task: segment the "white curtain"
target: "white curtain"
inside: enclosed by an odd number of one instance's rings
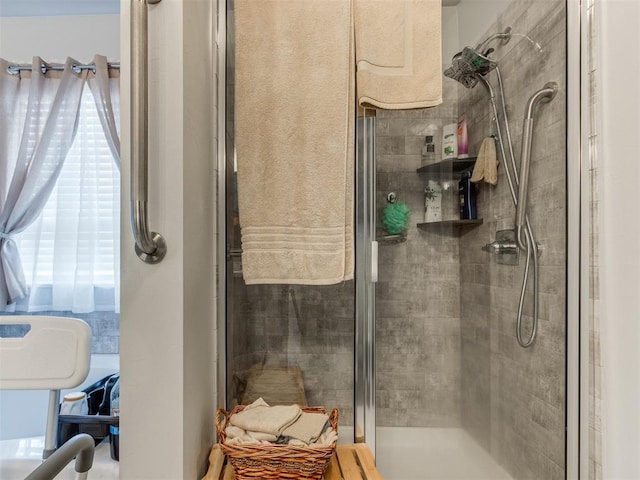
[[[3,275],[0,275],[0,305],[11,303],[6,310],[91,312],[98,310],[117,311],[119,302],[119,167],[118,109],[112,106],[118,102],[118,81],[109,79],[105,57],[95,57],[96,72],[74,73],[70,67],[73,61],[69,59],[59,81],[51,71],[44,76],[36,66],[42,61],[34,58],[34,71],[30,79],[6,75],[6,62],[1,66],[0,101],[4,108],[7,93],[16,95],[6,104],[13,113],[9,116],[2,112],[3,121],[0,136],[16,138],[16,118],[26,118],[23,123],[26,127],[35,122],[31,117],[48,119],[44,124],[50,126],[51,132],[44,128],[29,136],[31,140],[25,141],[26,134],[22,134],[21,148],[27,142],[38,153],[31,156],[41,162],[27,164],[27,179],[31,174],[37,179],[31,184],[42,185],[27,208],[19,229],[12,228],[13,223],[2,223],[12,190],[8,188],[4,194],[0,185],[0,232],[4,232],[1,255],[2,265],[12,261],[14,275],[4,275],[7,295],[2,296]],[[15,179],[20,173],[19,164],[10,162],[12,155],[22,159],[13,146],[7,148],[0,160],[0,171]],[[36,104],[33,99],[34,82],[40,82],[49,95]],[[56,143],[44,141],[51,134],[64,138]],[[21,189],[24,198],[29,198],[29,190]],[[82,89],[86,81],[91,89]]]
[[[102,245],[108,249],[100,256],[101,260],[96,256],[95,264],[104,263],[104,267],[100,268],[102,278],[97,283],[96,290],[101,287],[102,301],[95,301],[93,306],[84,306],[93,310],[102,310],[119,312],[120,252],[120,174],[121,167],[119,130],[119,70],[110,74],[106,56],[96,55],[93,62],[96,66],[95,72],[89,72],[88,82],[105,138],[110,150],[117,172],[101,150],[101,156],[94,155],[94,161],[102,163],[100,183],[103,190],[111,188],[112,208],[106,206],[110,196],[105,196],[100,203],[100,214],[96,214],[95,218],[102,218],[101,233],[109,236],[110,242],[102,238]],[[86,117],[89,117],[89,108]]]
[[[95,73],[90,73],[88,79],[88,83],[94,98],[97,112],[108,144],[118,169],[120,171],[120,142],[117,127],[116,115],[113,106],[112,97],[116,99],[115,105],[119,105],[119,78],[109,78],[109,74],[107,58],[98,54],[94,59],[94,63],[96,67]]]
[[[72,59],[67,59],[63,73],[59,79],[48,78],[39,68],[43,61],[38,57],[34,57],[23,129],[20,143],[17,152],[3,152],[4,164],[12,163],[14,167],[11,171],[3,167],[3,178],[10,179],[6,196],[0,199],[0,305],[12,303],[26,295],[27,289],[18,249],[12,237],[26,228],[37,218],[48,199],[57,179],[68,151],[75,137],[80,101],[87,71],[77,74],[71,69]],[[19,120],[19,118],[3,116],[3,124]],[[5,68],[2,73],[3,83],[8,75]],[[9,158],[15,155],[16,161]]]

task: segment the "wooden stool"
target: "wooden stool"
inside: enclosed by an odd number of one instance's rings
[[[383,480],[383,478],[376,469],[374,459],[372,454],[368,447],[364,444],[339,444],[336,448],[336,452],[330,461],[324,476],[324,480]],[[225,465],[226,459],[218,444],[214,444],[209,457],[209,469],[203,480],[235,480],[233,469],[229,463]]]

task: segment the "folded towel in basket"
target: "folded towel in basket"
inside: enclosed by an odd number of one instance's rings
[[[278,406],[268,406],[261,397],[258,400],[241,411],[233,415],[229,419],[229,423],[246,431],[267,433],[276,436],[280,436],[284,430],[296,421],[301,416],[302,410],[298,405]]]
[[[328,415],[320,413],[311,413],[303,412],[297,420],[297,421],[285,429],[282,433],[283,436],[299,440],[300,440],[306,444],[314,443],[318,438],[322,434],[329,419]]]
[[[241,443],[254,443],[262,441],[276,442],[278,436],[267,433],[261,432],[247,431],[232,425],[226,426],[225,432],[227,436],[227,440],[241,439]],[[255,440],[255,442],[251,441]]]

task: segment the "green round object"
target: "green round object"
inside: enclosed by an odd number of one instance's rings
[[[395,235],[400,234],[407,228],[410,211],[406,204],[400,202],[395,203],[390,203],[385,206],[382,213],[382,222],[385,229],[389,234]]]

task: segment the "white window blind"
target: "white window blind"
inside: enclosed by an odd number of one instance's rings
[[[100,123],[91,91],[85,86],[76,137],[52,194],[40,217],[27,230],[15,236],[27,282],[30,287],[30,295],[16,304],[16,310],[33,312],[44,311],[69,311],[80,313],[95,311],[119,311],[120,174],[115,164]],[[119,119],[119,100],[117,92],[111,92],[116,124]]]

